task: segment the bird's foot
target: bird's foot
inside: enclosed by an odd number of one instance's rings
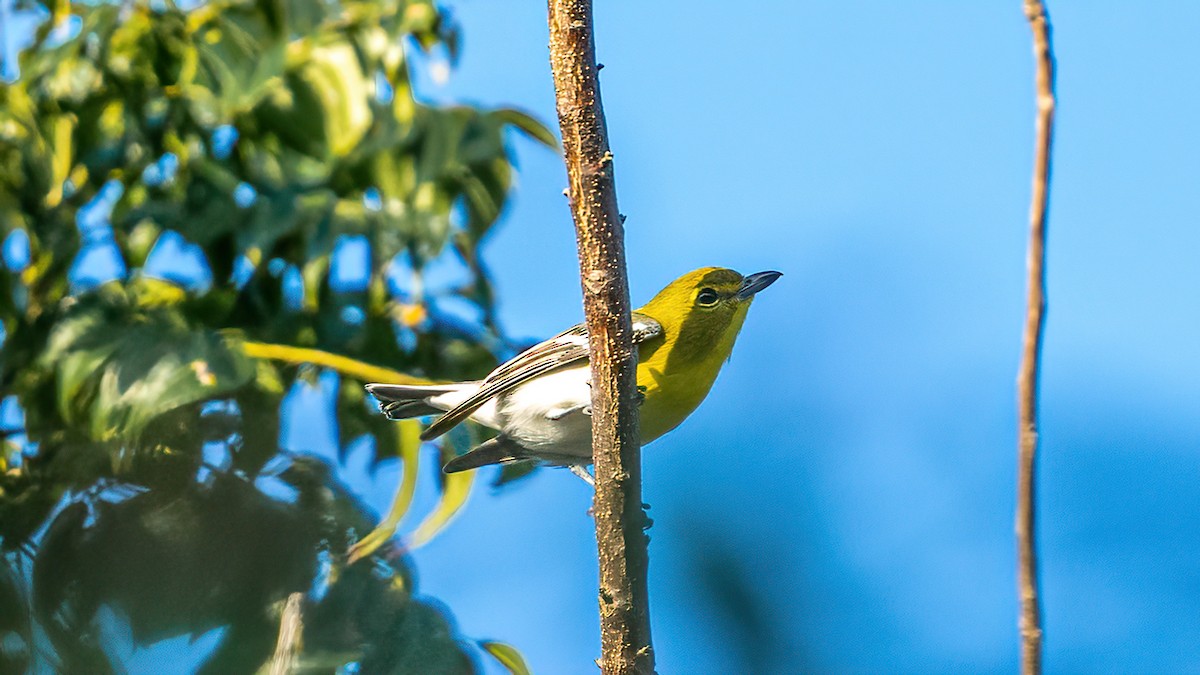
[[[595,481],[593,476],[588,471],[584,465],[573,464],[569,466],[570,471],[583,480],[594,489],[595,487]]]

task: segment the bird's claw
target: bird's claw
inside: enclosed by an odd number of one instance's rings
[[[594,489],[595,487],[595,482],[594,478],[587,470],[585,466],[576,464],[569,465],[569,470],[584,481]]]

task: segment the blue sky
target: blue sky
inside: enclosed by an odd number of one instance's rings
[[[614,151],[635,305],[684,270],[710,264],[787,273],[756,302],[728,368],[696,416],[645,452],[647,502],[652,503],[651,586],[656,645],[661,672],[727,673],[750,664],[777,670],[803,665],[836,670],[1015,670],[1017,640],[1012,525],[1015,438],[1014,385],[1022,316],[1033,119],[1031,39],[1018,2],[702,3],[604,3],[596,16],[604,100]],[[1200,204],[1199,59],[1194,41],[1200,6],[1188,3],[1051,2],[1060,95],[1049,231],[1049,310],[1044,367],[1040,521],[1049,671],[1199,671],[1200,593],[1194,563],[1200,550],[1200,489],[1193,473],[1200,444]],[[594,545],[584,486],[565,473],[550,472],[498,496],[479,491],[460,520],[417,557],[422,589],[451,605],[464,632],[518,644],[538,672],[589,672],[597,652]],[[517,201],[485,250],[502,297],[501,317],[514,335],[545,336],[580,318],[576,261],[560,159],[517,139],[522,170]],[[472,1],[451,4],[466,36],[462,61],[446,86],[422,82],[427,98],[518,105],[554,121],[542,5]],[[744,583],[753,621],[711,585],[720,562]],[[747,625],[757,626],[772,646],[756,655],[737,643]]]
[[[651,594],[659,672],[914,671],[1014,671],[1018,655],[1012,522],[1015,461],[1015,378],[1021,329],[1033,123],[1030,35],[1018,1],[853,3],[600,3],[597,26],[604,98],[612,141],[635,305],[687,269],[708,265],[786,272],[754,305],[733,357],[707,401],[687,423],[645,450],[646,500],[652,505]],[[1200,444],[1200,130],[1200,58],[1195,43],[1200,3],[1050,2],[1059,68],[1059,103],[1049,230],[1049,313],[1044,358],[1039,514],[1049,671],[1200,671],[1195,635],[1200,634],[1200,487],[1195,470]],[[594,540],[586,485],[564,471],[548,471],[498,494],[480,487],[457,522],[415,557],[421,591],[449,605],[464,635],[512,642],[539,673],[590,673],[599,651]],[[560,157],[514,135],[520,163],[519,194],[484,251],[500,291],[502,322],[513,336],[546,337],[581,318],[575,246]],[[425,99],[519,106],[555,122],[543,4],[462,0],[449,6],[463,26],[465,52],[448,82],[418,81]],[[330,432],[317,415],[287,439],[291,447],[321,451]],[[356,486],[385,510],[397,475],[388,469]],[[315,392],[301,392],[300,406],[316,406]],[[352,471],[361,475],[362,452],[350,456]]]

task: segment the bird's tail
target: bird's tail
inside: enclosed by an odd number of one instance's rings
[[[520,446],[503,436],[499,436],[483,443],[466,453],[450,460],[443,466],[443,473],[454,473],[478,468],[487,465],[505,463],[521,460],[526,458]]]
[[[408,385],[371,383],[366,385],[367,391],[380,401],[381,410],[389,419],[398,420],[437,414],[450,409],[445,402],[432,400],[440,398],[458,398],[453,396],[445,396],[468,390],[472,391],[478,388],[478,383],[459,383],[440,385]]]

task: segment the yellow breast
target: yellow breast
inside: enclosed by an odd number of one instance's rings
[[[643,344],[639,349],[639,364],[637,370],[637,383],[645,398],[640,408],[640,423],[641,443],[647,444],[675,428],[695,410],[708,394],[721,368],[728,359],[745,316],[744,307],[729,325],[706,341],[705,345],[689,345],[683,350],[677,340],[679,333],[671,329],[671,322],[662,322],[666,331],[663,337]]]

